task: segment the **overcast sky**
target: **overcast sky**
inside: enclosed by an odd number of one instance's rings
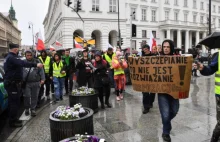
[[[21,36],[22,40],[22,44],[28,45],[32,45],[33,42],[32,37],[32,32],[29,28],[28,30],[29,24],[27,23],[32,22],[34,25],[34,33],[41,31],[44,40],[44,34],[43,21],[47,12],[48,7],[49,3],[49,0],[12,0],[13,6],[16,12],[16,17],[18,21],[18,27],[21,32],[22,32]],[[10,8],[11,4],[11,0],[0,0],[0,12],[8,12]]]

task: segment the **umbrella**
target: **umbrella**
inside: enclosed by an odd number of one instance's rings
[[[201,44],[207,46],[211,49],[220,48],[220,32],[215,32],[213,33],[202,40],[197,44]]]

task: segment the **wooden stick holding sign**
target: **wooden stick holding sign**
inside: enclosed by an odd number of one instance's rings
[[[128,60],[129,67],[131,80],[132,82],[133,89],[136,91],[144,92],[161,93],[166,93],[172,96],[176,99],[181,99],[188,98],[189,94],[191,76],[192,66],[193,59],[191,55],[186,55],[182,56],[160,56],[138,57],[129,57]]]

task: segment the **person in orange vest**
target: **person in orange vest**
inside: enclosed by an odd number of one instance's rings
[[[122,93],[125,88],[125,85],[126,81],[124,69],[128,67],[127,63],[123,56],[122,57],[122,53],[119,51],[117,51],[116,54],[116,56],[114,56],[112,62],[112,66],[114,70],[114,78],[116,85],[116,100],[119,101],[123,99],[123,95]]]

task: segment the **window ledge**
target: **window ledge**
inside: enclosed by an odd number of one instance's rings
[[[106,12],[109,14],[118,14],[118,12]]]
[[[139,20],[142,22],[148,22],[148,20]]]
[[[153,23],[158,23],[158,21],[150,21]]]
[[[174,6],[180,6],[178,4],[174,4]]]
[[[92,13],[102,13],[102,11],[89,11]]]

